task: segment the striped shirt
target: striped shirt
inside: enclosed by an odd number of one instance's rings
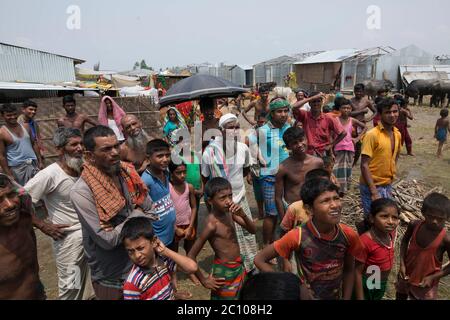
[[[124,300],[174,300],[174,294],[171,279],[171,275],[175,270],[176,263],[169,258],[156,256],[156,259],[160,259],[163,261],[163,265],[159,265],[156,270],[154,269],[151,270],[142,268],[136,265],[133,266],[123,287]]]

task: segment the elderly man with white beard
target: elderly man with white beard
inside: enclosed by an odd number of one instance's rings
[[[128,162],[132,163],[139,174],[143,173],[148,165],[148,163],[146,160],[146,146],[147,142],[155,138],[150,136],[142,129],[142,122],[134,115],[127,114],[122,118],[121,122],[126,138],[125,142],[121,144],[120,151],[120,157],[122,161]]]
[[[53,247],[56,258],[56,263],[58,276],[59,300],[77,300],[88,299],[93,296],[93,292],[87,260],[84,254],[81,225],[77,214],[70,200],[70,190],[80,176],[83,160],[83,149],[81,133],[78,129],[61,127],[54,132],[53,142],[58,152],[59,160],[36,174],[24,187],[31,197],[34,205],[42,199],[48,211],[49,221],[41,220],[35,217],[33,219],[33,224],[45,234],[53,238]]]

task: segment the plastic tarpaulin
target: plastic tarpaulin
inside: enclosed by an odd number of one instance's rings
[[[114,87],[118,88],[129,87],[133,87],[141,84],[138,77],[132,77],[123,75],[115,74],[116,75],[112,75],[112,82],[114,86]]]

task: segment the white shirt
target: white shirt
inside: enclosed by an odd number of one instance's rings
[[[308,112],[312,109],[311,108],[309,104],[310,103],[307,103],[303,105],[300,109],[304,110]]]
[[[209,144],[203,153],[201,167],[201,174],[205,177],[222,177],[228,180],[232,186],[233,198],[233,202],[239,203],[245,195],[246,192],[243,174],[243,169],[248,167],[251,165],[250,152],[248,146],[238,141],[236,154],[226,158],[225,165],[228,171],[228,175],[226,177],[223,171],[219,172],[217,169],[217,164],[221,164],[222,162],[223,153],[219,154],[215,151],[213,156],[211,150],[217,151]],[[214,141],[221,146],[223,142],[223,137],[216,137]]]
[[[38,172],[24,187],[25,189],[30,195],[34,204],[41,200],[43,200],[48,210],[50,221],[55,224],[66,224],[71,225],[71,227],[63,230],[68,231],[72,231],[81,229],[81,225],[77,214],[71,202],[69,194],[78,177],[69,176],[56,162]]]
[[[108,125],[114,132],[118,140],[121,141],[125,140],[123,133],[121,132],[116,123],[114,119],[108,119]]]

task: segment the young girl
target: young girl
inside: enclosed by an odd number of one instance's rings
[[[342,195],[349,191],[351,182],[352,169],[355,153],[355,144],[360,140],[362,136],[367,130],[365,124],[358,120],[351,117],[350,116],[352,109],[350,101],[344,98],[339,98],[335,100],[335,106],[340,112],[339,120],[347,134],[345,138],[335,145],[334,149],[336,157],[333,169],[333,173],[340,185],[340,192]],[[352,131],[353,125],[361,128],[357,137],[352,139]]]
[[[450,123],[448,117],[448,113],[449,113],[448,109],[441,109],[440,114],[441,118],[437,120],[435,127],[435,132],[434,137],[438,140],[439,144],[438,146],[437,157],[440,158],[442,157],[442,152],[443,144],[446,142],[447,138],[447,131],[450,132]]]
[[[395,201],[385,198],[381,198],[372,202],[369,219],[371,224],[371,228],[359,237],[363,245],[363,254],[365,262],[356,262],[355,294],[358,300],[381,300],[386,290],[387,281],[394,262],[394,248],[396,233],[396,229],[399,223],[399,209]]]
[[[197,202],[193,185],[186,183],[186,176],[187,168],[185,163],[177,164],[172,162],[169,164],[170,178],[170,194],[175,207],[176,215],[176,221],[175,236],[172,248],[176,253],[178,250],[179,242],[184,239],[184,248],[187,255],[191,249],[196,239],[195,223],[197,212]],[[198,281],[193,274],[191,278],[194,283],[198,284]]]

